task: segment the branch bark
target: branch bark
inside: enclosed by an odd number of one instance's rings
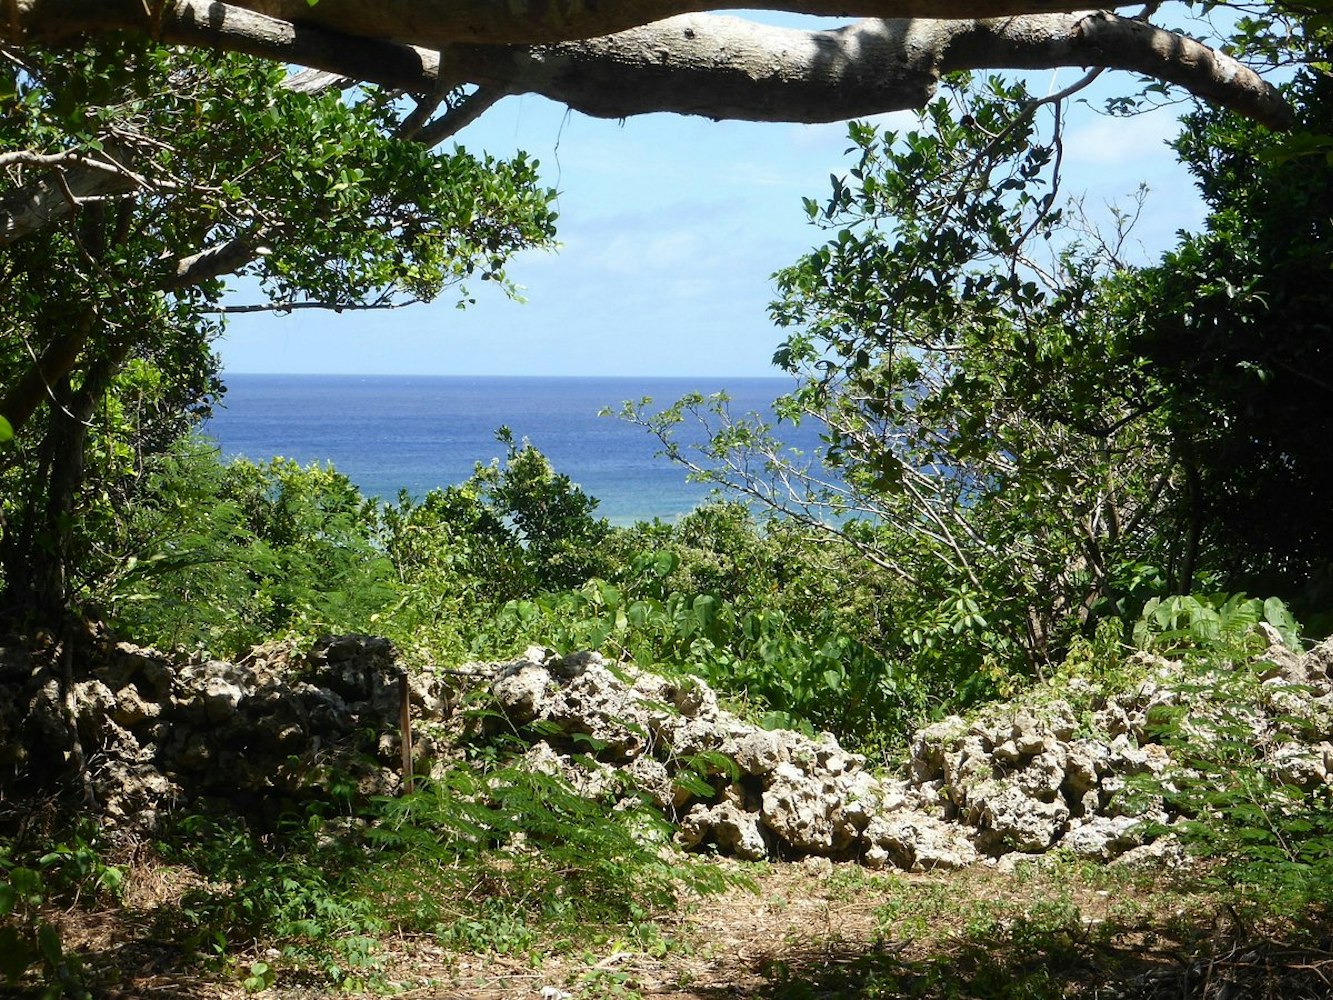
[[[1279,129],[1291,125],[1290,111],[1275,88],[1247,68],[1191,39],[1102,11],[975,21],[929,20],[867,20],[836,30],[812,32],[758,25],[742,19],[717,16],[684,16],[599,39],[528,49],[459,46],[444,52],[443,71],[496,87],[538,93],[594,116],[617,117],[660,111],[759,121],[825,122],[921,106],[931,98],[940,74],[957,70],[991,68],[1031,69],[1076,66],[1127,70],[1165,80]]]
[[[1097,66],[1143,73],[1175,84],[1281,129],[1291,117],[1276,91],[1250,70],[1190,39],[1105,12],[1029,13],[1077,7],[1060,0],[781,0],[767,9],[877,15],[831,32],[784,29],[707,13],[661,17],[679,10],[710,9],[720,4],[698,0],[625,0],[615,5],[584,0],[322,0],[312,8],[303,0],[249,0],[233,5],[209,0],[169,0],[156,18],[141,0],[14,0],[18,14],[0,34],[38,39],[75,31],[138,30],[168,42],[245,52],[421,94],[470,83],[501,91],[539,93],[590,114],[609,118],[658,111],[763,121],[823,122],[919,106],[931,96],[938,74],[955,69]]]
[[[48,37],[64,31],[147,30],[164,42],[221,48],[310,67],[324,73],[426,95],[473,83],[485,97],[464,106],[473,115],[503,94],[536,93],[593,116],[616,118],[661,111],[754,121],[825,122],[923,106],[933,95],[940,75],[954,70],[1077,66],[1127,70],[1175,84],[1275,128],[1289,127],[1292,115],[1278,92],[1255,73],[1195,40],[1105,12],[1041,14],[982,20],[870,19],[825,32],[778,28],[734,17],[699,14],[677,16],[600,37],[535,46],[459,44],[456,11],[472,10],[494,19],[517,5],[539,11],[527,20],[538,26],[558,11],[567,24],[620,23],[628,13],[714,6],[693,0],[599,4],[586,0],[534,0],[525,6],[489,0],[323,0],[310,9],[304,0],[250,0],[245,6],[206,0],[170,0],[157,17],[139,0],[15,0],[17,17],[0,23],[0,37]],[[81,200],[121,197],[135,188],[135,177],[86,162],[57,169],[0,198],[0,246],[69,215]],[[1067,6],[1059,0],[839,0],[838,7],[886,12],[931,7],[939,11],[1042,9]],[[382,38],[391,34],[450,39],[434,51]],[[329,77],[303,72],[292,77],[293,89],[328,87]],[[466,113],[427,129],[434,141],[467,123]],[[276,18],[250,7],[295,16],[317,11],[319,26]],[[822,12],[834,4],[812,0],[773,8]],[[383,23],[362,24],[362,14],[372,8],[383,13]]]
[[[734,0],[546,0],[325,0],[312,5],[306,0],[238,0],[232,4],[212,3],[166,4],[158,16],[157,5],[139,0],[10,0],[7,18],[0,18],[0,39],[19,42],[62,40],[74,35],[126,28],[153,32],[160,25],[165,36],[184,6],[200,13],[200,24],[222,32],[228,19],[252,15],[347,36],[396,41],[435,49],[452,44],[533,45],[600,37],[677,16],[734,8]],[[973,19],[1080,10],[1087,0],[868,0],[762,0],[748,9],[850,18],[916,19],[921,18]],[[1105,9],[1134,6],[1132,0],[1106,0]]]
[[[19,431],[52,393],[51,386],[73,369],[91,335],[92,320],[90,312],[85,321],[67,327],[48,344],[39,357],[0,399],[0,415],[7,419],[14,431]]]
[[[82,205],[126,196],[143,185],[143,179],[126,169],[121,169],[72,154],[58,154],[46,157],[33,157],[30,165],[40,166],[43,159],[52,169],[0,198],[0,247],[61,219],[66,218]]]

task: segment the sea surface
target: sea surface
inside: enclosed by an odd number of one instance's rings
[[[460,483],[471,475],[475,466],[505,453],[494,432],[508,425],[517,441],[527,437],[556,467],[601,503],[597,512],[618,525],[656,518],[672,521],[709,497],[710,487],[687,482],[685,469],[656,454],[661,445],[647,431],[616,418],[597,415],[604,406],[618,411],[622,401],[652,397],[658,410],[691,391],[729,393],[731,413],[767,412],[772,401],[793,385],[785,378],[618,378],[419,376],[336,376],[225,374],[228,392],[203,431],[218,440],[224,458],[243,457],[259,462],[278,455],[304,463],[331,463],[368,495],[393,500],[402,489],[419,498],[433,488]],[[783,442],[811,453],[818,447],[818,427],[807,423],[796,429],[783,425]]]

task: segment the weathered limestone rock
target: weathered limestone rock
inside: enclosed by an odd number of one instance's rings
[[[889,864],[908,871],[949,870],[968,866],[978,860],[978,854],[969,841],[964,830],[955,824],[947,823],[918,812],[905,810],[874,816],[863,835],[866,842],[865,863],[871,868],[882,868]]]
[[[128,684],[116,692],[112,717],[116,723],[124,727],[132,728],[160,716],[162,708],[160,703],[146,700],[133,685]]]
[[[1302,672],[1307,681],[1314,683],[1322,682],[1333,677],[1333,637],[1316,646],[1305,654],[1302,664]]]
[[[1278,677],[1291,683],[1305,684],[1310,680],[1307,670],[1307,657],[1296,651],[1288,648],[1276,628],[1266,622],[1262,622],[1257,626],[1269,645],[1259,659],[1268,663],[1270,668],[1265,675],[1269,677]]]
[[[781,764],[790,762],[789,751],[785,734],[762,730],[754,730],[736,741],[731,750],[731,757],[745,773],[756,776],[771,773]]]
[[[1062,840],[1060,845],[1080,857],[1108,862],[1143,843],[1139,820],[1131,817],[1117,816],[1095,816],[1072,827]]]
[[[790,763],[782,763],[774,771],[771,780],[763,794],[761,815],[765,826],[784,843],[799,853],[831,854],[846,850],[855,839],[858,832],[842,808],[841,788],[831,775],[811,774]]]
[[[1308,791],[1329,782],[1328,758],[1333,750],[1333,744],[1326,742],[1313,746],[1295,743],[1285,743],[1274,748],[1268,756],[1276,778],[1284,784],[1301,788]]]
[[[1099,742],[1085,738],[1071,742],[1066,749],[1064,777],[1060,787],[1062,793],[1069,802],[1082,802],[1084,796],[1098,787],[1100,777],[1110,773],[1109,752],[1106,746]]]
[[[586,652],[561,657],[535,646],[510,663],[467,665],[502,713],[500,725],[529,741],[523,766],[559,777],[581,794],[620,810],[648,800],[677,822],[677,843],[747,858],[834,858],[917,871],[1035,855],[1057,846],[1102,861],[1140,857],[1159,848],[1144,843],[1147,818],[1159,826],[1173,821],[1164,799],[1132,792],[1136,775],[1167,782],[1183,773],[1148,722],[1174,712],[1183,731],[1201,741],[1215,740],[1222,720],[1205,684],[1181,685],[1178,665],[1140,655],[1146,678],[1133,689],[1103,698],[1083,681],[1090,708],[1080,719],[1063,699],[994,708],[970,720],[952,717],[918,731],[902,778],[876,776],[831,736],[764,730],[726,712],[703,680],[665,677]],[[402,671],[388,642],[364,635],[323,639],[305,654],[284,645],[258,648],[237,664],[214,661],[177,664],[151,650],[102,640],[67,702],[52,671],[26,650],[0,642],[0,782],[41,760],[58,760],[71,749],[71,714],[85,753],[98,755],[94,792],[110,822],[128,829],[151,829],[162,809],[185,800],[276,815],[338,772],[368,795],[396,789]],[[1240,718],[1277,779],[1307,790],[1333,783],[1333,646],[1331,641],[1303,655],[1274,645],[1264,656],[1270,674]],[[446,717],[451,699],[436,676],[411,676],[406,689],[417,725]],[[448,753],[449,729],[423,726],[416,745],[427,753]]]
[[[549,692],[553,686],[551,674],[542,664],[520,659],[512,664],[505,664],[498,669],[496,679],[491,686],[492,695],[511,723],[517,726],[524,725],[542,716],[547,709]]]
[[[773,852],[772,837],[758,815],[744,810],[735,801],[725,800],[707,811],[707,820],[718,847],[725,853],[733,854],[745,860],[760,860],[770,857]]]
[[[985,850],[997,853],[1012,850],[1028,853],[1038,853],[1049,849],[1063,833],[1070,816],[1070,809],[1062,800],[1045,800],[1034,798],[1019,785],[1007,780],[998,780],[981,784],[970,791],[965,815],[967,822],[977,828],[977,840]]]

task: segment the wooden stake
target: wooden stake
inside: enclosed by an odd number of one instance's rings
[[[414,790],[413,759],[409,681],[405,671],[399,677],[400,716],[403,786],[406,792],[410,793]]]

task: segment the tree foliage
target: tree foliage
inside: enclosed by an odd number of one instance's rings
[[[1287,137],[1266,136],[1233,116],[1200,111],[1188,116],[1176,150],[1195,178],[1210,211],[1203,232],[1189,235],[1156,266],[1143,272],[1133,290],[1133,306],[1145,319],[1133,346],[1150,361],[1154,377],[1161,383],[1175,450],[1188,477],[1176,523],[1190,543],[1190,559],[1174,573],[1181,588],[1187,590],[1199,566],[1224,575],[1234,588],[1299,590],[1307,607],[1327,601],[1333,581],[1333,531],[1322,513],[1333,500],[1333,473],[1325,444],[1333,430],[1333,302],[1328,293],[1333,260],[1333,158],[1327,146],[1333,127],[1329,112],[1333,77],[1307,69],[1288,88],[1300,125]]]
[[[0,322],[4,393],[0,406],[16,445],[3,455],[4,501],[3,563],[7,605],[53,616],[80,588],[64,571],[78,556],[80,524],[89,506],[80,490],[87,462],[121,456],[129,461],[98,467],[99,481],[130,490],[141,477],[144,457],[161,449],[219,393],[210,347],[227,275],[248,277],[270,307],[380,308],[433,297],[471,276],[504,281],[503,265],[512,251],[550,243],[553,218],[531,162],[521,155],[506,163],[456,150],[435,152],[401,135],[392,96],[370,88],[345,92],[325,85],[308,94],[275,64],[127,41],[111,47],[28,53],[9,77],[13,90],[0,123],[0,141],[40,157],[97,163],[102,171],[132,170],[143,193],[137,197],[84,201],[72,216],[0,251],[0,283],[10,307]],[[141,404],[150,384],[159,398],[135,411],[136,424],[116,427],[108,392],[131,361],[139,372]],[[0,182],[0,194],[22,191],[31,170],[21,159]],[[108,435],[100,452],[89,448],[89,429],[102,406]]]
[[[1155,387],[1140,361],[1123,348],[1134,322],[1123,307],[1130,274],[1117,253],[1123,231],[1104,237],[1085,230],[1057,204],[1058,115],[1054,134],[1038,128],[1046,103],[993,79],[978,85],[962,81],[924,112],[918,127],[900,134],[852,124],[853,165],[823,204],[806,200],[810,220],[832,234],[824,244],[776,277],[781,295],[773,316],[790,333],[774,360],[798,378],[798,389],[774,405],[780,421],[816,420],[825,430],[818,463],[778,446],[779,427],[714,410],[715,434],[693,469],[700,477],[729,484],[808,524],[839,535],[906,588],[896,616],[920,658],[970,683],[1019,667],[1041,670],[1097,608],[1125,597],[1160,542],[1149,519],[1154,500],[1170,484],[1171,464],[1161,423],[1154,415]],[[697,397],[660,415],[628,414],[656,430],[673,456],[692,461],[673,437],[686,411],[706,404]]]

